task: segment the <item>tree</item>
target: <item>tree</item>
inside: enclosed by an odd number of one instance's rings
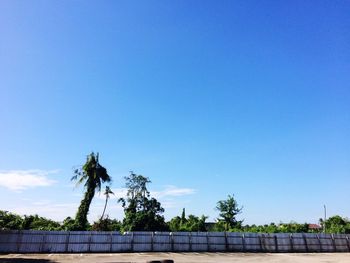
[[[199,217],[193,215],[189,215],[188,218],[185,217],[184,208],[181,217],[177,216],[171,219],[168,224],[169,226],[170,231],[174,232],[181,231],[185,232],[198,231],[207,231],[205,222],[208,217],[203,215]]]
[[[185,224],[187,220],[186,217],[185,208],[183,208],[181,216],[181,224]]]
[[[23,221],[22,217],[16,214],[11,213],[7,211],[0,210],[0,230],[19,230],[23,229]]]
[[[101,219],[96,222],[93,223],[91,227],[92,230],[95,231],[120,231],[122,225],[121,222],[115,219],[110,219],[107,214],[107,216],[103,219]]]
[[[99,156],[97,152],[97,154],[91,153],[87,158],[87,160],[83,167],[74,171],[75,175],[71,179],[77,181],[77,185],[84,183],[84,187],[86,188],[86,191],[78,209],[75,219],[75,230],[86,230],[88,226],[87,214],[88,214],[91,203],[96,191],[100,191],[102,183],[109,182],[111,181],[111,177],[108,175],[107,171],[104,167],[99,164]]]
[[[322,220],[322,224],[326,223],[326,227],[327,233],[340,233],[344,234],[346,233],[350,233],[350,224],[349,220],[338,215],[334,215],[336,216],[329,217],[324,223]]]
[[[104,209],[102,215],[100,219],[101,222],[104,216],[105,211],[107,206],[108,200],[110,198],[110,194],[114,194],[111,190],[109,186],[106,186],[105,190],[104,195],[106,195],[106,199]]]
[[[242,210],[242,207],[239,207],[237,202],[234,198],[234,195],[228,195],[228,198],[225,200],[221,200],[217,202],[216,210],[220,211],[219,216],[220,218],[217,220],[220,222],[224,222],[225,226],[225,231],[227,231],[231,228],[236,228],[240,226],[242,222],[243,221],[237,221],[236,219],[236,215],[240,214]]]
[[[123,205],[125,216],[123,222],[123,231],[159,231],[168,229],[165,223],[164,218],[161,214],[165,211],[164,210],[159,202],[154,198],[150,197],[150,193],[147,188],[147,184],[151,182],[148,177],[145,177],[141,175],[137,175],[130,171],[130,175],[124,178],[126,181],[125,185],[127,189],[127,194],[126,198],[121,198],[117,201]]]
[[[22,229],[29,230],[48,230],[50,231],[55,230],[59,230],[62,228],[61,227],[60,223],[54,221],[37,215],[28,215],[30,216],[24,215],[23,224]]]

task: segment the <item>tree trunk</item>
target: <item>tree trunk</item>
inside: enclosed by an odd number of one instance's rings
[[[101,222],[104,216],[107,204],[108,200],[108,195],[106,198],[104,209],[102,215],[100,219]]]
[[[95,192],[95,188],[91,185],[90,185],[84,195],[84,197],[79,206],[78,211],[76,215],[75,221],[77,228],[76,230],[86,230],[88,225],[87,215],[88,215],[90,205],[94,196]]]

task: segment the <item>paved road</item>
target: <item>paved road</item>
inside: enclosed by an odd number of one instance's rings
[[[285,253],[276,254],[266,253],[122,253],[118,254],[14,254],[0,255],[0,263],[16,263],[20,262],[29,263],[61,263],[76,262],[80,263],[84,262],[89,263],[129,263],[133,262],[138,263],[156,260],[172,259],[176,263],[196,263],[200,262],[211,263],[228,263],[232,262],[239,263],[243,263],[247,262],[252,263],[274,263],[278,262],[287,263],[323,263],[321,262],[328,263],[350,263],[350,253],[295,253],[291,254]]]

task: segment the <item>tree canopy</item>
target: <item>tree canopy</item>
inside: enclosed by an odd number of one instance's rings
[[[124,178],[126,182],[125,181],[125,186],[127,189],[127,194],[126,198],[120,198],[119,201],[124,209],[125,216],[123,222],[123,229],[126,231],[157,231],[166,230],[167,228],[164,217],[161,215],[164,211],[160,203],[154,198],[150,196],[150,193],[147,188],[147,184],[151,182],[148,177],[146,177],[130,172],[130,175]]]
[[[220,222],[224,222],[224,230],[226,231],[230,229],[230,228],[234,228],[240,226],[242,222],[243,221],[237,221],[236,216],[242,212],[242,207],[239,207],[238,202],[234,199],[234,195],[228,195],[228,198],[225,200],[221,200],[217,202],[216,208],[219,212],[219,217],[218,221]]]
[[[100,191],[102,183],[109,182],[111,181],[111,177],[108,174],[106,168],[100,165],[99,160],[99,155],[92,153],[88,155],[86,163],[81,168],[74,171],[75,175],[71,179],[77,181],[77,185],[84,183],[86,191],[78,209],[75,220],[74,230],[86,230],[88,227],[88,222],[87,217],[91,203],[96,191]]]

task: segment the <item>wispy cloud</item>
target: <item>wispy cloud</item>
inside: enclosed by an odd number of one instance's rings
[[[7,188],[13,191],[21,191],[29,188],[40,187],[47,187],[57,182],[47,177],[51,174],[54,174],[58,172],[58,170],[44,171],[46,170],[10,170],[8,171],[0,171],[0,186]]]
[[[170,186],[165,186],[165,190],[155,191],[150,191],[151,196],[156,198],[158,199],[162,199],[172,197],[177,197],[195,194],[197,190],[190,188],[180,188],[175,186],[169,185]],[[112,189],[115,195],[111,195],[111,198],[115,198],[117,199],[126,197],[127,192],[127,188],[119,188],[115,189]],[[103,192],[103,190],[99,196],[99,198],[103,199],[106,197],[102,194]]]
[[[190,195],[194,194],[196,191],[195,189],[191,188],[180,188],[175,186],[169,185],[170,186],[166,186],[164,190],[159,191],[155,191],[151,192],[152,196],[153,196],[156,198],[175,197]]]

